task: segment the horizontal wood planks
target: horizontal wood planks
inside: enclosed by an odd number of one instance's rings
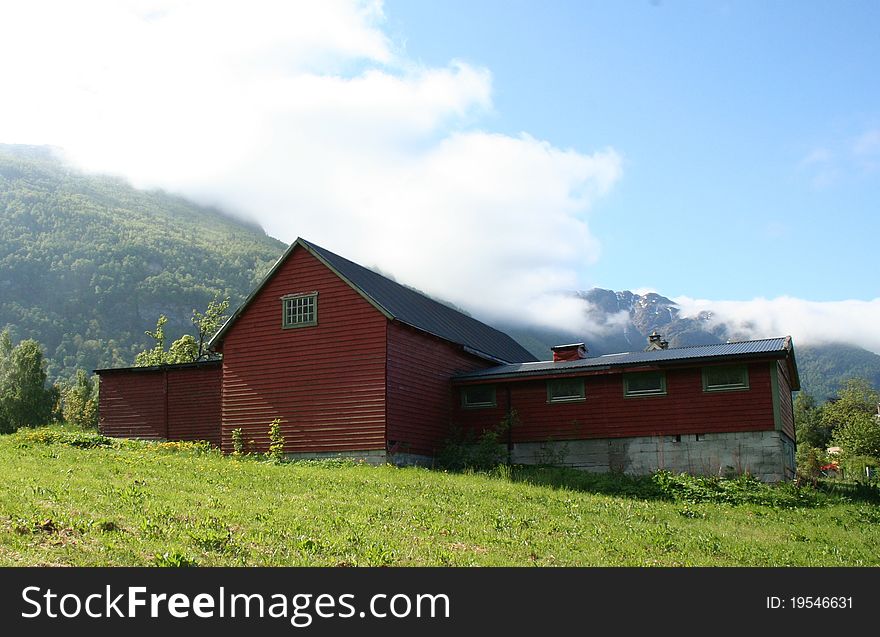
[[[584,377],[586,399],[577,402],[547,403],[546,380],[499,381],[496,387],[497,407],[485,409],[462,409],[458,392],[452,397],[456,421],[461,427],[480,430],[498,425],[508,412],[507,393],[509,387],[512,407],[519,417],[512,434],[513,442],[537,442],[556,439],[602,438],[723,432],[774,430],[773,401],[769,364],[763,361],[749,365],[749,389],[723,392],[703,392],[701,367],[666,369],[667,394],[663,395],[624,398],[622,374],[614,373]]]
[[[100,377],[99,406],[99,429],[101,433],[108,436],[126,438],[161,439],[166,437],[164,386],[165,380],[164,371],[140,371],[103,372]]]
[[[785,361],[778,361],[776,365],[778,376],[779,404],[782,421],[782,429],[794,442],[795,438],[795,430],[792,395],[792,384],[789,372],[789,368]]]
[[[220,405],[221,379],[222,367],[218,364],[210,366],[180,369],[168,369],[168,439],[188,441],[205,440],[216,446],[220,446],[220,424],[221,420]]]
[[[217,446],[220,441],[220,407],[221,367],[219,362],[195,366],[113,370],[102,370],[99,397],[99,425],[101,433],[113,437],[180,440],[187,441],[206,440]]]
[[[449,397],[452,388],[450,379],[453,375],[490,367],[496,364],[464,352],[461,347],[395,322],[389,322],[387,330],[388,346],[388,366],[387,375],[388,417],[387,435],[390,449],[430,456],[436,452],[450,433],[452,413]]]
[[[323,452],[385,449],[385,316],[304,248],[297,247],[261,290],[225,336],[223,343],[222,433],[224,450],[231,450],[231,430],[241,428],[246,445],[253,440],[252,451],[268,450],[268,428],[275,418],[281,419],[286,452]],[[317,326],[283,329],[281,297],[286,295],[317,292]]]

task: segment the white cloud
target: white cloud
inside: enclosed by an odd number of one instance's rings
[[[601,339],[620,332],[628,328],[631,323],[631,317],[628,310],[621,310],[614,313],[606,314],[599,308],[587,301],[583,300],[582,303],[586,308],[586,323],[581,325],[580,330],[588,342],[597,339]]]
[[[607,192],[621,176],[621,157],[611,148],[589,153],[558,148],[525,134],[506,136],[479,129],[480,118],[492,110],[490,70],[454,60],[444,67],[423,67],[402,56],[384,32],[381,3],[305,2],[37,2],[0,4],[0,68],[7,93],[18,99],[0,101],[0,141],[56,144],[87,169],[123,174],[139,186],[161,187],[256,218],[271,234],[289,242],[300,235],[350,258],[394,274],[399,280],[448,299],[489,320],[502,317],[582,329],[582,306],[558,292],[580,288],[577,271],[598,258],[599,246],[585,219],[593,202]]]
[[[868,155],[880,153],[880,129],[872,129],[865,132],[857,138],[853,146],[853,152],[857,155]]]
[[[827,148],[815,148],[800,160],[800,166],[807,166],[817,164],[825,164],[833,160],[833,154]]]
[[[771,299],[759,298],[747,301],[713,301],[679,296],[673,300],[681,306],[682,315],[694,317],[701,311],[712,312],[712,322],[726,325],[734,339],[763,338],[792,335],[796,346],[839,342],[850,343],[880,354],[880,332],[877,328],[880,323],[880,298],[866,301],[854,300],[819,302],[783,296]]]
[[[880,128],[869,128],[852,137],[838,138],[826,146],[816,147],[804,156],[797,164],[798,170],[809,177],[811,185],[815,188],[821,190],[837,186],[854,178],[873,178],[880,169]]]

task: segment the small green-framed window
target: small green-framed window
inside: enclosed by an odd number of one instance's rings
[[[488,408],[496,406],[496,389],[494,385],[474,385],[461,388],[461,404],[463,408],[470,409]]]
[[[317,325],[317,292],[302,294],[293,294],[282,297],[282,324],[283,328],[294,328],[312,326]]]
[[[749,389],[749,384],[748,369],[746,365],[720,365],[716,366],[704,367],[702,371],[703,385],[703,390],[707,392],[741,390]]]
[[[547,403],[554,403],[581,401],[585,400],[585,393],[584,380],[581,378],[564,378],[564,379],[547,380]]]
[[[665,373],[661,371],[647,371],[643,372],[628,373],[623,375],[624,393],[625,397],[634,397],[663,395],[667,394]]]

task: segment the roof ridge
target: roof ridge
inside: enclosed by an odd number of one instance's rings
[[[750,339],[739,341],[729,341],[718,343],[714,343],[687,345],[654,350],[639,350],[607,353],[589,357],[588,358],[594,359],[604,357],[616,356],[634,354],[649,354],[652,352],[658,352],[699,348],[712,347],[721,347],[731,345],[764,342],[789,339],[789,336],[779,336],[759,339]]]
[[[748,339],[740,341],[735,341],[729,340],[724,342],[692,345],[687,345],[669,348],[666,350],[655,350],[658,351],[663,351],[684,349],[702,347],[712,347],[736,344],[740,344],[762,342],[778,340],[784,340],[788,336],[779,336],[775,337],[771,337],[758,339]],[[627,353],[635,353],[633,352],[624,352]]]

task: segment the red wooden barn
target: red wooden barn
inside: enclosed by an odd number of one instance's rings
[[[221,381],[212,397],[200,395],[199,402],[213,401],[218,409],[215,434],[225,452],[232,449],[232,430],[241,429],[245,443],[258,452],[268,449],[268,424],[279,417],[288,454],[311,457],[343,455],[384,462],[390,451],[397,461],[429,462],[448,434],[453,408],[450,396],[452,375],[506,363],[533,361],[534,357],[507,335],[426,296],[299,238],[275,264],[268,274],[212,340],[209,346],[222,355]],[[102,381],[101,428],[106,434],[167,438],[171,429],[162,419],[164,414],[177,419],[178,405],[163,392],[162,374],[196,374],[199,366],[171,366],[154,370],[98,370]]]
[[[694,472],[747,471],[768,479],[782,479],[793,471],[792,390],[800,388],[790,338],[667,350],[659,337],[653,338],[651,351],[589,358],[582,344],[554,348],[554,361],[539,362],[511,337],[422,294],[300,238],[295,241],[210,343],[223,362],[101,371],[101,429],[106,435],[182,439],[205,438],[231,451],[233,430],[241,428],[246,446],[255,451],[267,450],[269,423],[280,418],[286,453],[293,457],[349,456],[375,462],[430,463],[454,425],[481,430],[512,421],[507,444],[513,462],[555,462],[588,469],[645,472],[661,467]]]

